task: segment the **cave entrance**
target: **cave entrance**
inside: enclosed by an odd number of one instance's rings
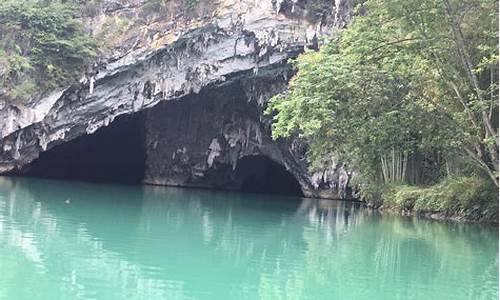
[[[259,155],[260,156],[247,156],[237,161],[236,176],[240,184],[240,192],[252,193],[275,194],[291,196],[303,196],[302,190],[300,185],[296,178],[288,171],[283,166],[267,157]]]
[[[71,141],[58,145],[47,151],[41,153],[39,158],[21,170],[20,174],[26,176],[100,182],[139,183],[143,180],[145,169],[144,126],[144,117],[141,113],[137,114],[118,117],[110,125],[99,129],[93,134],[81,136]]]

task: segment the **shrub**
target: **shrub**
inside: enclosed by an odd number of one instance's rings
[[[443,213],[447,215],[461,216],[470,219],[486,218],[490,219],[496,217],[498,213],[498,191],[491,181],[480,177],[462,177],[448,178],[434,185],[428,186],[389,185],[384,187],[384,191],[381,195],[383,204],[407,210],[412,210],[418,213]]]
[[[2,23],[0,30],[0,67],[7,71],[0,73],[1,78],[6,84],[6,88],[9,98],[25,96],[30,91],[29,82],[34,81],[39,89],[48,89],[72,83],[80,77],[84,67],[95,55],[96,45],[85,31],[78,15],[78,6],[71,2],[27,0],[23,1],[9,0],[0,2],[0,19]],[[23,84],[22,93],[16,90],[16,86]]]

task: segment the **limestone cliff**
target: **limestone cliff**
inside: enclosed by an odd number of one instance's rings
[[[155,12],[144,15],[145,0],[112,1],[106,0],[103,6],[88,19],[88,27],[97,36],[103,33],[103,26],[111,20],[136,20],[109,42],[108,49],[82,77],[80,83],[31,101],[26,105],[15,105],[0,101],[0,173],[27,173],[42,153],[49,153],[61,145],[81,137],[91,135],[124,116],[141,116],[139,124],[143,131],[144,169],[141,178],[145,183],[239,189],[244,179],[238,164],[246,157],[263,156],[281,165],[298,181],[305,196],[335,197],[346,192],[349,176],[342,166],[332,161],[331,167],[315,174],[309,173],[305,152],[308,144],[300,139],[273,141],[270,137],[270,120],[262,112],[266,102],[271,96],[284,89],[293,72],[286,62],[308,48],[315,49],[323,36],[346,24],[350,18],[351,0],[328,1],[324,0],[229,0],[196,2],[190,12],[175,8],[176,1],[171,1],[168,13]]]

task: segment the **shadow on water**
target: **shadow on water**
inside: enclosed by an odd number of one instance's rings
[[[22,253],[34,266],[59,278],[88,277],[93,279],[77,291],[63,279],[55,289],[64,294],[62,298],[74,298],[77,292],[90,297],[93,288],[100,284],[104,289],[98,291],[101,298],[112,299],[139,293],[141,297],[151,299],[199,298],[203,299],[276,298],[292,296],[302,299],[367,299],[450,298],[451,294],[476,299],[498,296],[498,229],[473,225],[438,223],[420,219],[384,216],[359,208],[359,203],[173,188],[90,184],[45,180],[0,178],[0,243],[4,243],[6,253],[0,252],[0,256],[9,253]],[[33,271],[25,280],[42,282],[46,278]],[[40,287],[36,290],[40,299],[51,292]],[[20,299],[32,296],[28,291],[16,297]],[[10,276],[26,276],[20,271]],[[15,236],[30,237],[22,240]]]

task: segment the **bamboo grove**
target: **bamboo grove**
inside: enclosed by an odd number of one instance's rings
[[[273,137],[278,138],[294,135],[310,140],[309,158],[313,168],[320,168],[333,157],[343,160],[358,174],[357,179],[361,187],[394,182],[413,185],[433,185],[447,178],[461,176],[480,176],[498,188],[498,1],[486,0],[367,0],[357,6],[357,16],[348,27],[335,33],[318,52],[309,51],[292,62],[298,71],[291,81],[288,91],[273,98],[266,111],[273,116]]]

